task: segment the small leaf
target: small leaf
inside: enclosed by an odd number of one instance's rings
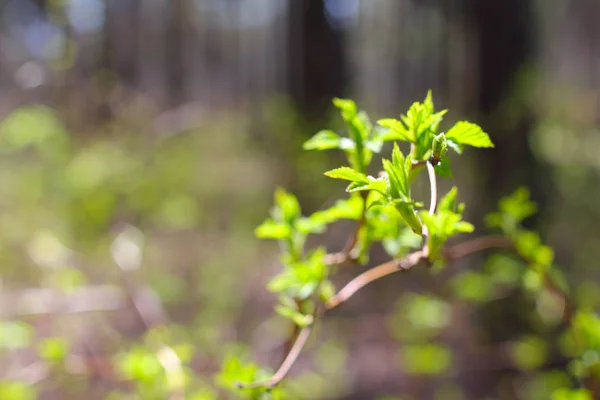
[[[417,141],[413,133],[406,129],[406,128],[402,122],[396,119],[383,119],[376,121],[380,126],[390,129],[381,133],[379,137],[381,141],[403,140],[413,142]]]
[[[58,337],[48,338],[41,340],[38,344],[38,353],[40,357],[50,362],[58,362],[64,360],[68,354],[69,350],[69,345],[65,339]]]
[[[302,217],[296,221],[295,225],[295,229],[299,232],[306,235],[308,234],[323,233],[325,230],[325,224],[310,218]]]
[[[388,182],[385,178],[380,178],[376,179],[370,176],[369,175],[367,183],[361,182],[354,182],[350,184],[346,190],[348,192],[352,192],[369,190],[373,190],[385,195],[387,194]]]
[[[277,188],[274,195],[275,199],[275,204],[277,205],[281,215],[280,215],[283,221],[290,222],[298,218],[301,214],[301,209],[298,201],[296,197],[292,194],[288,192],[281,188]]]
[[[451,171],[449,159],[446,155],[440,161],[434,168],[437,176],[444,178],[453,178],[453,175]]]
[[[444,134],[443,133],[436,136],[435,135],[433,139],[432,154],[433,152],[432,157],[434,160],[441,160],[445,155],[447,151],[448,147]]]
[[[335,286],[330,280],[323,280],[319,288],[319,295],[322,301],[325,302],[335,295],[336,291]]]
[[[342,113],[345,120],[347,117],[351,117],[357,114],[357,107],[354,101],[349,99],[334,98],[333,101],[334,106],[339,109]]]
[[[356,220],[360,218],[362,211],[363,201],[360,195],[354,195],[347,199],[337,201],[333,206],[328,209],[316,212],[309,217],[312,220],[318,223],[327,224],[331,223],[339,219],[351,219]]]
[[[487,133],[486,133],[477,125],[473,123],[465,121],[459,121],[445,134],[447,139],[459,145],[467,145],[482,148],[490,148],[494,146]]]
[[[325,175],[331,178],[338,179],[369,183],[366,175],[351,168],[347,167],[341,167],[336,169],[325,172]]]
[[[280,240],[289,238],[291,235],[291,229],[289,225],[282,223],[278,223],[272,220],[273,219],[268,219],[260,225],[255,229],[255,234],[258,238],[271,239],[275,239]]]
[[[321,150],[341,148],[342,138],[336,133],[330,130],[321,130],[310,139],[304,143],[303,148],[305,150]]]

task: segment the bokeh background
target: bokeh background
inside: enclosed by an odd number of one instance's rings
[[[525,184],[539,204],[539,214],[529,222],[556,251],[556,261],[573,287],[572,294],[580,305],[600,306],[597,265],[600,255],[600,184],[600,2],[591,0],[1,0],[0,15],[0,399],[157,399],[178,398],[169,389],[168,360],[180,360],[188,375],[185,399],[227,398],[213,379],[227,353],[240,350],[265,367],[276,368],[282,356],[289,323],[271,312],[276,299],[263,286],[278,269],[276,245],[255,240],[252,229],[268,214],[274,188],[281,185],[298,196],[307,214],[344,197],[343,186],[329,181],[321,174],[344,160],[339,154],[302,153],[301,144],[321,128],[342,128],[341,120],[331,108],[331,97],[352,97],[373,118],[396,117],[432,89],[437,107],[450,109],[447,120],[471,119],[484,127],[496,145],[494,150],[471,150],[453,161],[455,180],[479,235],[485,231],[483,216],[494,209],[498,198]],[[470,257],[439,278],[423,268],[373,284],[321,323],[286,384],[292,399],[548,399],[553,388],[568,381],[565,361],[541,339],[557,334],[535,316],[541,304],[531,303],[515,285],[498,293],[483,272],[494,268],[483,255]],[[353,224],[340,223],[312,241],[339,250]],[[436,348],[417,341],[420,328],[437,331]],[[336,277],[339,286],[360,271],[349,267]],[[375,250],[371,264],[385,259]]]

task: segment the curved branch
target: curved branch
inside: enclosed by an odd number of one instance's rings
[[[490,235],[476,238],[450,247],[441,251],[447,261],[453,261],[483,250],[494,248],[499,248],[513,251],[515,250],[513,242],[505,236],[499,235]]]
[[[238,383],[238,387],[241,389],[249,389],[263,387],[271,389],[281,382],[286,376],[300,354],[307,341],[312,329],[312,324],[311,324],[302,328],[297,337],[287,356],[275,374],[270,378],[264,381],[255,382],[248,384],[244,384]]]
[[[347,300],[363,287],[372,282],[395,272],[400,271],[405,271],[416,265],[422,260],[426,258],[426,250],[418,250],[399,260],[393,260],[377,266],[370,269],[354,278],[347,284],[335,295],[326,302],[326,310],[330,310],[338,306]]]

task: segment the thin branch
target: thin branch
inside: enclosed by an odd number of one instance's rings
[[[476,238],[447,248],[442,251],[444,256],[447,261],[451,261],[462,258],[471,254],[488,249],[495,248],[499,248],[514,251],[515,249],[512,241],[504,236],[498,235],[490,235]]]
[[[347,284],[335,295],[326,302],[326,310],[330,310],[337,307],[355,294],[359,290],[363,287],[372,282],[386,276],[398,271],[406,271],[416,265],[422,260],[426,258],[426,250],[418,250],[399,260],[393,260],[370,269],[356,277]]]
[[[249,389],[261,387],[273,388],[283,380],[297,359],[305,345],[312,330],[312,324],[302,328],[302,329],[299,333],[295,342],[281,366],[273,376],[267,380],[263,381],[255,382],[248,384],[243,384],[239,383],[238,386],[241,389]]]
[[[432,215],[435,213],[437,206],[437,183],[435,171],[433,164],[428,161],[426,163],[428,174],[430,185],[430,203],[429,214]]]
[[[358,241],[358,237],[360,230],[366,223],[366,218],[367,204],[366,202],[369,191],[364,191],[360,193],[363,200],[363,205],[360,218],[355,227],[352,233],[349,237],[342,250],[336,253],[328,254],[325,257],[325,263],[328,265],[339,265],[353,260],[352,252]]]
[[[420,167],[421,167],[425,166],[428,162],[428,160],[417,160],[419,161],[415,161],[412,163],[411,170],[414,170]]]

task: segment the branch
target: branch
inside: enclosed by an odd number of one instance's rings
[[[437,206],[437,183],[435,171],[433,164],[428,160],[426,163],[428,174],[430,185],[430,203],[429,214],[432,215],[435,213]]]
[[[504,236],[498,235],[491,235],[477,238],[464,242],[442,250],[444,257],[447,261],[453,261],[467,256],[473,253],[492,248],[499,248],[514,251],[516,250],[512,241]]]
[[[419,161],[414,161],[411,166],[411,170],[414,170],[418,168],[426,165],[427,163],[428,165],[428,160],[417,160]]]
[[[238,383],[238,388],[243,389],[249,389],[261,387],[265,387],[271,389],[281,382],[286,376],[298,357],[305,345],[312,329],[312,324],[304,327],[300,331],[294,344],[290,350],[287,356],[275,374],[267,380],[246,384]]]
[[[343,249],[337,253],[329,254],[325,255],[325,263],[328,265],[338,265],[353,260],[352,251],[357,243],[360,230],[366,223],[367,197],[370,191],[365,191],[361,193],[363,201],[363,205],[361,215],[359,220],[355,228],[345,244]]]
[[[376,280],[398,271],[406,271],[418,264],[422,260],[427,258],[426,250],[422,249],[414,252],[402,259],[390,261],[370,269],[354,278],[335,295],[326,302],[326,310],[330,310],[337,307],[355,294],[359,289]]]

